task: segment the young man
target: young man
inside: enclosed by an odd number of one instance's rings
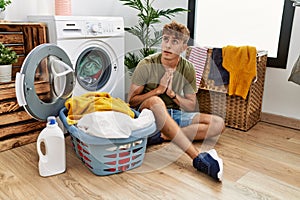
[[[202,153],[192,144],[191,140],[202,140],[206,138],[220,135],[225,128],[223,119],[217,116],[195,112],[197,102],[196,95],[197,89],[195,71],[193,65],[184,58],[179,55],[186,50],[190,34],[188,29],[183,25],[176,22],[164,25],[161,48],[162,52],[148,56],[140,62],[136,68],[132,77],[132,82],[129,93],[129,104],[140,111],[145,108],[150,109],[155,116],[157,127],[161,131],[147,140],[151,143],[160,143],[166,140],[170,140],[182,149],[193,161],[193,166],[198,170],[207,174],[217,180],[221,181],[223,170],[223,162],[214,149]]]

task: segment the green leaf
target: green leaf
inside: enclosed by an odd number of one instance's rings
[[[13,64],[17,62],[18,58],[18,56],[16,52],[10,48],[5,46],[4,44],[0,43],[0,64],[2,65]]]
[[[176,16],[174,15],[181,12],[185,12],[189,10],[187,10],[182,8],[175,8],[175,9],[159,10],[158,12],[160,16],[163,16],[169,19],[171,19],[171,17],[172,17]]]
[[[139,56],[134,53],[127,53],[125,57],[124,63],[125,65],[128,69],[132,69],[135,68],[140,61],[141,60],[140,56]]]
[[[119,1],[126,2],[122,4],[125,5],[135,9],[139,10],[143,9],[143,5],[141,1],[139,0],[121,0]]]

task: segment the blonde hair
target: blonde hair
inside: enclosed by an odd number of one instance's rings
[[[187,43],[190,37],[190,32],[188,28],[184,25],[176,22],[177,21],[172,21],[171,23],[164,25],[163,30],[163,34],[166,34],[173,35],[178,39],[182,40],[185,44]]]

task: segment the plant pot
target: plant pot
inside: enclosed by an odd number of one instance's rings
[[[71,6],[71,0],[55,0],[55,15],[63,15],[67,16],[72,15]]]
[[[6,10],[0,9],[0,21],[5,19],[6,14]]]
[[[12,73],[12,64],[8,64],[10,65],[0,65],[0,83],[4,83],[9,82],[11,81]]]

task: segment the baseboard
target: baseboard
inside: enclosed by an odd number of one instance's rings
[[[261,115],[261,121],[282,126],[295,129],[300,130],[300,120],[298,119],[291,118],[279,115],[268,113],[264,113],[264,111]]]

